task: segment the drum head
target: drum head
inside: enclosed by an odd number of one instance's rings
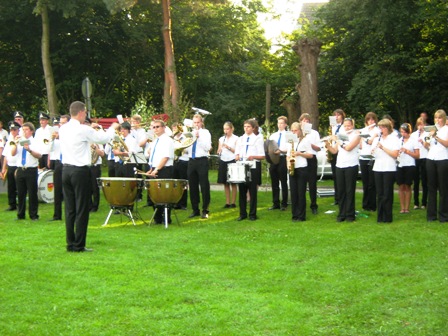
[[[54,201],[54,190],[53,171],[51,170],[45,170],[47,171],[43,171],[39,172],[38,179],[38,200],[41,202],[49,203],[53,203]]]

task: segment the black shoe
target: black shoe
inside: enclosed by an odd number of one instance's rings
[[[63,219],[56,217],[54,217],[48,221],[51,221],[49,222],[54,221],[60,221]]]
[[[35,221],[39,220],[39,217],[34,217],[29,219],[31,219],[31,221]]]
[[[237,218],[237,221],[241,221],[247,219],[247,216],[241,216]]]
[[[224,204],[226,205],[222,208],[229,208],[232,206],[229,204]]]
[[[18,220],[23,220],[26,218],[22,217],[18,217],[14,220],[20,221]]]
[[[203,211],[201,217],[203,219],[208,219],[209,218],[209,214],[208,211]]]
[[[99,210],[96,208],[92,208],[91,207],[90,212],[96,212]]]
[[[231,208],[236,208],[236,205],[235,204],[231,204],[230,207]]]
[[[188,218],[192,218],[195,217],[200,216],[200,213],[198,212],[194,212],[188,216]]]
[[[5,211],[15,211],[18,209],[15,207],[10,207],[12,206],[8,207]]]
[[[312,209],[312,214],[317,215],[318,213],[317,209]]]
[[[73,252],[93,252],[93,249],[88,248],[84,247],[85,248],[78,249],[74,249]]]
[[[269,210],[273,210],[280,209],[280,207],[278,206],[273,206],[268,209]]]
[[[287,209],[287,207],[286,206],[282,206],[280,210],[282,211],[286,211]]]
[[[292,221],[295,222],[301,222],[305,221],[305,219],[295,218],[293,218]]]
[[[337,222],[341,222],[345,221],[345,218],[337,218]]]
[[[250,216],[249,219],[250,221],[254,221],[258,219],[257,218],[256,215],[254,218],[254,216]]]

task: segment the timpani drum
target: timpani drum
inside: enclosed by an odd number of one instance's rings
[[[157,205],[170,204],[177,204],[180,200],[182,196],[185,189],[187,189],[188,181],[183,179],[145,179],[145,185],[148,192],[149,196],[153,203]]]
[[[132,206],[136,199],[137,195],[137,191],[143,187],[143,179],[135,178],[111,177],[106,178],[97,178],[98,186],[102,188],[104,196],[109,204],[113,207],[119,207]]]

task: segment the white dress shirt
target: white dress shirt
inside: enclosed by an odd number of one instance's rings
[[[52,137],[52,134],[53,130],[51,126],[47,125],[45,128],[39,127],[35,132],[34,139],[35,137],[36,143],[40,148],[39,147],[39,152],[43,155],[49,154],[50,150],[50,141],[47,145],[45,144],[44,143],[44,139],[51,141]]]
[[[273,140],[274,142],[278,144],[278,148],[283,152],[279,155],[285,156],[288,149],[285,133],[286,131],[284,130],[282,131],[278,131],[272,134],[269,138],[269,140]],[[280,136],[281,134],[281,138]]]
[[[209,153],[211,149],[211,136],[210,132],[206,129],[202,128],[198,130],[199,136],[197,137],[195,154],[195,158],[208,157]],[[188,152],[189,158],[192,158],[194,144],[188,148]],[[197,132],[194,129],[193,133]]]
[[[59,135],[62,157],[62,163],[80,167],[85,166],[91,166],[91,158],[90,143],[96,143],[105,144],[113,139],[115,135],[115,130],[111,127],[106,132],[94,130],[92,127],[80,124],[78,120],[72,118],[70,121],[60,127]]]
[[[235,155],[239,155],[240,159],[245,160],[251,156],[265,156],[263,138],[256,135],[252,133],[251,135],[244,134],[244,135],[240,137],[235,151]],[[258,159],[253,161],[259,161]]]
[[[34,167],[38,168],[38,159],[33,156],[30,152],[26,152],[25,164],[23,164],[22,159],[22,154],[25,150],[24,147],[19,144],[17,144],[17,152],[15,156],[17,167],[28,167],[26,168]],[[36,142],[36,140],[32,137],[31,137],[27,139],[30,140],[29,150],[36,152],[39,152],[39,147]]]
[[[220,144],[225,144],[231,148],[235,150],[237,142],[238,142],[238,138],[239,137],[234,134],[233,133],[229,139],[225,135],[220,138],[219,141]],[[231,161],[235,159],[235,153],[233,152],[229,149],[222,146],[221,148],[222,150],[220,155],[220,159],[225,162],[227,162]]]
[[[150,167],[155,168],[161,168],[171,166],[173,165],[174,153],[174,144],[173,139],[165,133],[159,137],[152,142],[152,144],[148,163],[149,163]],[[160,163],[163,158],[168,158],[168,160],[163,167],[160,167]]]
[[[375,162],[373,167],[373,171],[380,172],[395,172],[397,167],[396,163],[396,159],[387,154],[384,150],[377,147],[378,141],[386,148],[390,150],[400,150],[401,146],[401,140],[399,139],[393,133],[388,135],[385,140],[383,137],[375,139],[372,145],[374,149],[375,158]]]
[[[302,152],[313,154],[313,150],[309,141],[305,136],[301,141],[294,142],[293,146],[295,152]],[[294,156],[294,168],[300,168],[307,167],[307,160],[305,157],[298,155],[300,156]],[[288,146],[288,150],[287,155],[289,156],[291,155],[292,145]]]

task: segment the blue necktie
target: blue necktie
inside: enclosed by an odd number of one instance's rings
[[[113,148],[111,148],[111,157],[110,155],[111,160],[114,160],[114,157]]]
[[[196,149],[197,141],[195,141],[193,145],[192,152],[192,158],[194,159],[196,156]]]
[[[341,124],[337,125],[337,127],[335,133],[336,134],[338,134],[339,130],[340,130]]]
[[[246,153],[246,158],[247,156],[247,155],[249,144],[249,139],[251,138],[247,137]]]
[[[158,137],[157,140],[152,151],[150,163],[151,167],[153,167],[153,159],[155,152],[159,139]]]
[[[22,162],[22,167],[25,167],[26,163],[26,156],[27,152],[24,147],[23,149],[22,147],[22,159],[21,164]]]
[[[279,148],[280,147],[281,137],[282,137],[282,133],[280,133],[277,144],[278,144]]]

